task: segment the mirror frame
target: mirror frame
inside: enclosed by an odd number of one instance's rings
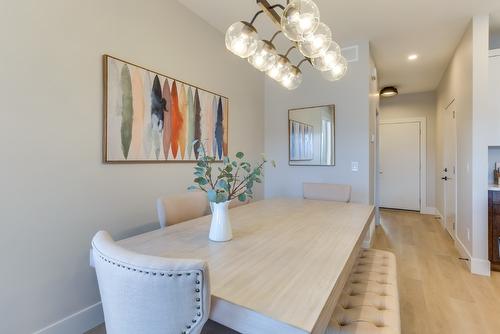
[[[332,103],[333,104],[319,105],[315,106],[303,107],[288,109],[288,140],[287,138],[288,144],[288,165],[292,167],[336,167],[336,106]],[[290,136],[291,132],[290,125],[290,120],[291,122],[290,116],[292,111],[297,111],[309,109],[320,108],[322,107],[332,107],[333,119],[332,130],[334,142],[332,148],[333,146],[333,164],[328,165],[308,164],[292,164],[290,158],[291,158],[290,153]]]

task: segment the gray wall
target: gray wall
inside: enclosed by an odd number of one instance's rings
[[[287,196],[302,197],[302,182],[348,183],[352,185],[353,189],[352,198],[354,202],[370,203],[370,151],[369,133],[370,129],[369,120],[369,83],[370,79],[369,44],[365,40],[348,45],[359,44],[359,61],[350,63],[347,75],[341,81],[331,83],[325,80],[318,71],[312,69],[308,66],[303,66],[304,78],[302,85],[294,91],[287,91],[271,80],[266,80],[265,87],[265,147],[268,158],[276,160],[277,168],[266,167],[266,178],[265,191],[266,197]],[[288,109],[320,105],[335,104],[336,108],[335,125],[335,158],[336,166],[330,167],[288,166]],[[359,161],[359,172],[351,172],[351,161]]]
[[[257,159],[264,148],[263,114],[264,102],[263,76],[245,62],[225,50],[223,35],[173,0],[109,0],[105,1],[28,0],[24,1],[3,1],[0,7],[0,42],[2,46],[0,69],[0,148],[3,156],[0,177],[0,219],[2,226],[0,237],[2,272],[1,314],[0,333],[31,333],[100,301],[94,271],[88,265],[90,239],[100,229],[109,230],[115,238],[119,238],[158,227],[154,203],[156,196],[185,191],[192,179],[192,164],[163,164],[105,165],[101,163],[102,123],[102,55],[108,53],[227,96],[230,100],[229,151],[243,150],[251,159]],[[92,309],[89,317],[81,321],[82,328],[63,331],[75,334],[99,318]],[[76,317],[81,320],[87,312]],[[257,191],[261,198],[263,188]]]
[[[426,130],[427,136],[426,140],[427,162],[426,170],[427,180],[427,194],[426,192],[427,203],[422,203],[428,207],[435,207],[435,187],[437,180],[435,175],[436,169],[435,165],[436,155],[435,149],[436,147],[435,131],[436,123],[436,92],[424,92],[426,93],[405,94],[390,98],[382,98],[380,104],[380,120],[387,120],[413,118],[426,118]]]
[[[489,34],[489,49],[499,49],[500,47],[500,30],[496,29],[498,30],[491,30]]]

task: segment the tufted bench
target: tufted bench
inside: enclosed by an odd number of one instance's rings
[[[394,254],[385,251],[370,249],[362,249],[355,264],[330,321],[326,334],[401,334],[399,303],[397,281],[396,260]]]

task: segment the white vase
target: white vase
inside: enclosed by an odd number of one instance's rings
[[[210,205],[212,213],[212,217],[210,230],[209,237],[210,240],[220,242],[228,241],[232,239],[232,231],[229,218],[229,213],[228,206],[230,201],[220,203],[216,203],[210,202]]]

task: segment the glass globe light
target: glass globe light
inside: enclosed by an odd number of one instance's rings
[[[317,28],[315,32],[304,36],[304,40],[297,43],[301,53],[305,56],[309,58],[315,58],[320,56],[327,51],[330,46],[332,39],[332,35],[331,31],[329,27],[323,23],[320,23]]]
[[[248,58],[248,62],[260,71],[268,71],[276,62],[277,56],[278,56],[275,48],[271,42],[263,40],[259,40],[255,53]]]
[[[338,60],[336,65],[330,70],[323,72],[322,72],[325,79],[329,80],[330,81],[335,81],[339,80],[344,77],[347,71],[347,62],[343,56],[340,56]]]
[[[341,56],[340,48],[338,44],[332,41],[329,51],[318,57],[312,59],[312,63],[313,67],[320,71],[327,71],[332,69],[336,65],[338,61]]]
[[[302,73],[298,67],[293,65],[291,65],[288,70],[283,77],[281,81],[281,84],[286,88],[290,90],[296,89],[301,83],[302,81]]]
[[[256,31],[254,27],[250,24],[244,21],[240,21],[233,24],[228,28],[226,32],[225,39],[226,48],[236,55],[242,58],[246,58],[252,55],[256,51],[258,42],[258,36]]]
[[[277,81],[281,81],[284,75],[289,71],[290,63],[288,59],[282,55],[278,55],[275,62],[267,72],[267,75],[273,79]]]
[[[286,7],[281,18],[281,23],[282,31],[288,39],[295,41],[299,41],[303,40],[303,37],[314,32],[320,22],[320,14],[317,5],[311,0],[292,0]]]

